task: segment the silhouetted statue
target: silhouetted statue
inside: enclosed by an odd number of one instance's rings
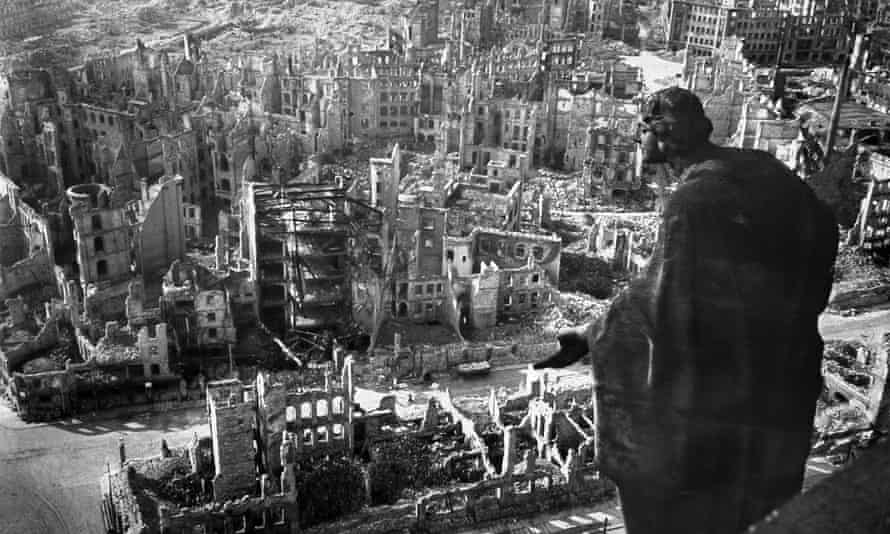
[[[801,490],[816,403],[822,384],[820,369],[823,345],[816,322],[827,302],[839,235],[833,214],[795,174],[766,152],[717,147],[708,141],[712,128],[696,96],[677,87],[656,92],[644,106],[639,140],[645,162],[670,164],[682,180],[666,204],[657,246],[647,272],[618,297],[604,316],[590,325],[560,332],[561,351],[535,367],[563,367],[591,353],[594,368],[596,417],[595,447],[600,469],[618,484],[628,533],[728,534],[742,531]]]

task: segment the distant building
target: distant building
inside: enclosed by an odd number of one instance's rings
[[[0,39],[4,40],[28,37],[40,34],[51,29],[72,11],[72,3],[68,0],[7,0],[0,8]]]
[[[777,7],[737,2],[712,3],[696,0],[671,0],[668,34],[669,44],[674,49],[686,48],[688,54],[697,57],[715,55],[727,37],[736,36],[744,41],[743,53],[746,57],[759,64],[771,66],[777,63],[784,65],[813,65],[834,64],[844,55],[851,22],[851,14],[839,7],[817,2],[786,2]]]
[[[223,286],[215,277],[200,266],[177,260],[171,264],[170,269],[164,276],[160,304],[162,318],[170,324],[176,334],[176,341],[181,350],[196,348],[211,348],[234,344],[236,340],[235,323],[230,303]]]
[[[360,230],[374,232],[379,222],[370,217],[374,212],[360,211],[346,195],[346,189],[331,185],[295,184],[282,188],[260,183],[247,183],[240,207],[243,220],[241,247],[246,253],[251,280],[258,285],[259,319],[275,332],[283,332],[291,328],[316,331],[339,328],[348,318],[343,312],[350,309],[351,274],[354,268],[351,258],[354,251],[350,244]]]

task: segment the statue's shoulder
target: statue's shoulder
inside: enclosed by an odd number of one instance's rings
[[[746,170],[760,169],[774,166],[778,161],[767,152],[758,150],[722,147],[709,158],[691,165],[687,172],[691,178],[703,175],[715,175],[725,177],[734,176]]]
[[[717,152],[707,159],[698,162],[690,166],[686,171],[681,181],[686,182],[697,181],[701,178],[721,178],[725,180],[747,182],[753,178],[762,177],[771,180],[783,179],[792,176],[793,172],[768,152],[754,149],[744,149],[721,147]],[[711,187],[718,185],[709,180]]]

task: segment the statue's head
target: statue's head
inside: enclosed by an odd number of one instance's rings
[[[638,141],[641,145],[643,161],[647,163],[665,163],[673,157],[684,156],[707,144],[713,129],[712,123],[706,116],[701,102],[695,94],[679,87],[670,87],[653,93],[643,105],[638,125]]]

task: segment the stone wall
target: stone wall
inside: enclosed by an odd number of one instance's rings
[[[258,373],[256,379],[257,411],[260,439],[260,445],[263,449],[266,467],[273,476],[279,475],[283,466],[280,456],[282,442],[286,436],[295,455],[300,458],[333,454],[351,450],[353,446],[352,381],[352,357],[346,357],[339,377],[324,370],[317,380],[325,386],[309,387],[297,386],[284,374],[277,376],[267,373]],[[308,371],[305,367],[300,373],[304,379]]]
[[[614,486],[607,480],[599,477],[594,467],[586,466],[571,471],[567,480],[563,482],[546,472],[535,472],[523,475],[484,481],[470,487],[427,495],[417,502],[417,525],[422,531],[431,533],[450,532],[475,525],[515,519],[560,510],[580,503],[591,504],[603,501],[614,493]]]
[[[356,534],[378,534],[382,532],[452,532],[514,518],[528,517],[567,508],[575,504],[590,504],[602,501],[613,494],[614,488],[610,482],[599,477],[591,466],[582,466],[572,473],[570,482],[558,483],[550,474],[538,473],[484,481],[452,491],[431,493],[412,503],[402,502],[392,506],[374,507],[333,522],[302,530],[303,534],[337,534],[345,532]]]
[[[138,265],[142,272],[143,277],[149,280],[158,280],[174,260],[183,258],[185,250],[185,229],[183,221],[182,196],[182,176],[177,176],[155,186],[157,190],[156,196],[150,200],[146,199],[142,224],[136,240]]]
[[[217,502],[212,505],[172,510],[161,508],[159,512],[159,520],[161,531],[170,533],[203,531],[208,532],[251,532],[294,533],[299,532],[296,502],[296,493],[266,495],[237,501]],[[266,525],[262,530],[258,525]],[[246,530],[240,529],[246,525]]]
[[[460,330],[460,312],[459,303],[454,290],[453,273],[449,265],[445,282],[444,295],[443,301],[440,310],[440,320],[447,325],[463,340]]]
[[[414,351],[403,351],[393,367],[400,376],[422,376],[427,373],[441,373],[449,371],[461,363],[489,361],[493,367],[537,362],[555,353],[559,348],[558,341],[527,343],[457,343],[435,346],[424,345],[414,347]]]
[[[836,286],[832,292],[829,302],[829,308],[836,310],[845,310],[853,308],[868,308],[874,306],[885,304],[890,302],[890,286],[881,286],[859,289],[842,290]]]
[[[454,405],[450,392],[446,392],[437,396],[438,401],[442,411],[450,416],[453,423],[460,426],[462,435],[472,449],[480,453],[486,473],[490,476],[494,476],[497,472],[496,467],[491,463],[488,453],[488,448],[483,439],[477,430],[475,422]]]
[[[154,386],[150,398],[144,390],[144,379],[127,378],[127,368],[120,366],[98,366],[93,363],[73,364],[69,362],[64,370],[29,374],[13,373],[10,389],[15,406],[21,418],[30,421],[49,421],[68,415],[101,411],[107,417],[120,417],[140,413],[165,413],[173,410],[199,408],[204,406],[203,389],[190,390],[181,382],[169,379],[152,381]],[[121,391],[110,392],[103,387],[103,378],[114,376],[118,384],[125,384]]]
[[[340,534],[344,533],[357,534],[378,534],[382,532],[408,532],[415,523],[416,513],[415,502],[404,502],[391,506],[378,506],[349,516],[345,518],[306,529],[301,529],[301,534]]]
[[[120,526],[122,532],[124,525],[140,525],[143,521],[141,511],[131,483],[128,470],[120,470],[120,471],[103,475],[104,496],[109,505],[107,520],[112,526]]]
[[[214,499],[219,501],[238,498],[253,493],[255,482],[255,465],[253,443],[254,434],[253,429],[254,413],[252,404],[239,399],[217,402],[211,398],[209,402],[210,406],[210,425],[215,465],[215,476],[213,481]]]

